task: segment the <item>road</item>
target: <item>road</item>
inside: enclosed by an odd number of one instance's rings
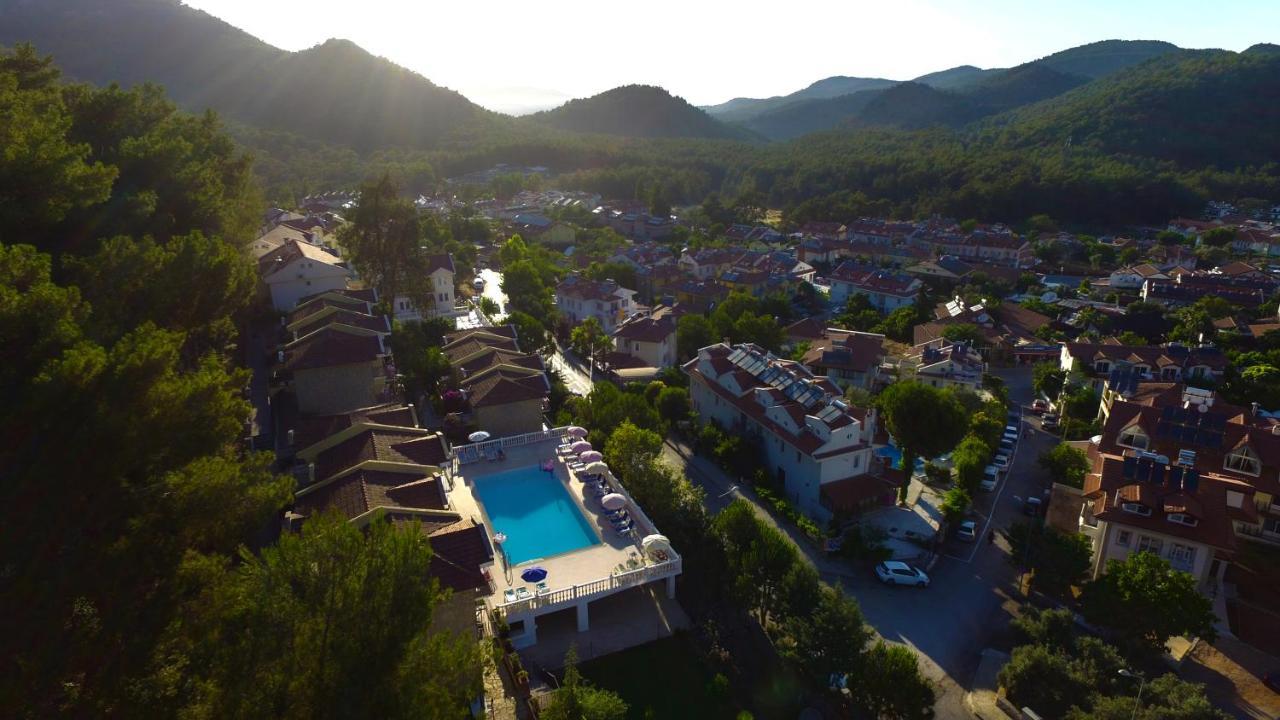
[[[493,318],[495,322],[500,321],[505,315],[507,311],[507,296],[501,291],[502,274],[490,268],[484,268],[476,275],[486,283],[481,295],[489,298],[499,305],[499,315]]]
[[[1021,440],[1009,473],[994,492],[975,498],[974,518],[979,520],[980,541],[972,545],[948,540],[939,559],[930,572],[931,586],[926,590],[881,585],[870,573],[822,556],[792,528],[780,526],[828,582],[839,583],[858,600],[867,621],[884,639],[909,645],[920,654],[926,674],[938,684],[937,718],[944,719],[973,717],[964,704],[965,686],[969,686],[980,659],[979,653],[1011,618],[1010,610],[1017,605],[1015,585],[1017,569],[1008,562],[1008,546],[1002,538],[991,546],[984,540],[989,529],[1002,530],[1022,518],[1020,499],[1048,488],[1048,478],[1035,462],[1041,452],[1052,446],[1056,439],[1036,429],[1032,437]],[[750,489],[740,488],[711,462],[699,457],[689,457],[669,446],[663,449],[667,459],[706,491],[708,509],[715,514],[738,496],[755,501]],[[996,371],[1007,381],[1011,398],[1023,406],[1026,418],[1033,418],[1026,409],[1032,397],[1029,370]],[[757,505],[757,512],[775,527],[779,524]]]

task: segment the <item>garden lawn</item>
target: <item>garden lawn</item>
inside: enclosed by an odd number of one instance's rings
[[[689,638],[681,634],[581,664],[580,671],[595,686],[613,691],[629,704],[628,720],[642,720],[647,717],[660,718],[705,718],[711,720],[735,717],[735,709],[727,697],[729,687],[718,693],[713,684],[715,674]]]

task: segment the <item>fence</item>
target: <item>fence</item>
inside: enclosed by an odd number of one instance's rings
[[[496,608],[507,617],[537,610],[549,610],[567,607],[580,600],[604,596],[620,590],[639,586],[654,580],[680,575],[682,571],[682,558],[678,556],[664,563],[646,566],[616,574],[612,574],[608,577],[497,605]]]
[[[499,438],[482,442],[454,446],[452,450],[452,457],[456,459],[459,464],[466,464],[484,459],[490,452],[494,453],[498,450],[540,443],[550,440],[559,440],[565,437],[567,428],[553,428],[553,429]]]

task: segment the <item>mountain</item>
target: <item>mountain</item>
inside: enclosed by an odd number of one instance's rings
[[[40,52],[51,54],[69,77],[99,85],[117,82],[126,87],[149,81],[161,84],[180,107],[197,112],[209,107],[230,118],[264,129],[290,132],[304,137],[363,150],[387,147],[429,147],[458,132],[473,130],[499,119],[469,100],[383,58],[373,56],[349,41],[333,40],[297,53],[280,50],[206,13],[169,0],[0,0],[0,46],[31,41]]]
[[[748,128],[772,140],[786,140],[806,134],[832,128],[853,117],[857,117],[884,90],[864,90],[835,98],[803,100],[793,102],[761,112],[741,124]]]
[[[1023,107],[985,122],[978,128],[983,137],[1011,148],[1082,147],[1108,155],[1139,157],[1171,162],[1186,168],[1259,166],[1280,161],[1280,106],[1272,100],[1280,95],[1280,52],[1252,51],[1241,53],[1216,50],[1181,50],[1106,76],[1050,100]]]
[[[890,87],[898,82],[881,78],[867,78],[844,76],[833,76],[815,82],[803,89],[787,95],[767,98],[735,98],[719,105],[705,106],[700,108],[723,122],[744,123],[764,113],[773,111],[808,100],[836,98],[868,90]]]
[[[993,114],[1024,105],[1033,103],[1065,93],[1090,81],[1088,77],[1066,73],[1037,61],[989,75],[957,90],[982,110],[982,114]]]
[[[1002,73],[1003,69],[983,69],[970,65],[963,65],[956,67],[931,73],[914,78],[913,82],[924,84],[942,90],[958,89],[974,83],[991,75]]]
[[[1035,61],[1065,74],[1095,79],[1142,63],[1148,60],[1179,50],[1178,46],[1168,42],[1137,40],[1133,41],[1119,40],[1106,40],[1083,45],[1058,52]]]
[[[628,84],[588,98],[573,100],[556,109],[528,115],[528,121],[574,132],[653,138],[690,137],[743,140],[754,139],[749,131],[724,123],[659,87]]]

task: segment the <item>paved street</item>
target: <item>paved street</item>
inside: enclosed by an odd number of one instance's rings
[[[589,376],[587,367],[577,361],[576,357],[567,356],[564,350],[557,345],[556,352],[547,359],[548,365],[560,373],[571,393],[582,396],[589,394],[593,386],[592,380]]]
[[[859,602],[868,622],[887,640],[906,644],[917,650],[925,661],[926,673],[939,684],[938,718],[972,718],[964,703],[964,690],[970,683],[989,639],[1007,623],[1010,609],[1018,603],[1013,597],[1017,569],[1009,564],[1007,544],[1001,538],[992,546],[984,539],[991,528],[1002,530],[1022,518],[1020,498],[1041,492],[1049,482],[1035,460],[1057,440],[1037,430],[1020,443],[1010,472],[994,493],[983,493],[975,499],[974,518],[979,520],[980,541],[974,545],[949,540],[930,574],[932,583],[928,590],[883,586],[869,573],[822,556],[792,528],[781,527],[829,582],[840,582]],[[707,492],[707,506],[714,514],[739,496],[755,501],[749,489],[734,488],[736,484],[709,460],[679,452],[669,444],[664,449],[666,459]],[[997,371],[1009,385],[1011,398],[1024,407],[1024,416],[1038,428],[1038,421],[1025,410],[1031,399],[1030,370]],[[757,505],[757,513],[777,527],[772,517]]]

